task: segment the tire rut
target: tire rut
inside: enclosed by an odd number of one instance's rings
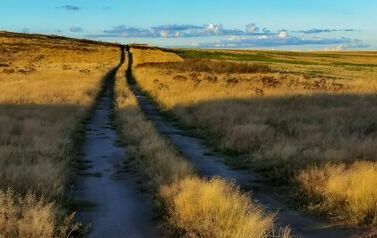
[[[153,206],[151,197],[144,193],[140,192],[138,185],[138,175],[126,172],[122,164],[127,155],[123,149],[117,145],[118,135],[113,125],[114,112],[113,111],[114,103],[113,99],[114,95],[114,86],[115,76],[118,70],[125,60],[124,52],[122,47],[120,65],[108,72],[104,79],[104,84],[99,96],[98,100],[91,118],[86,126],[84,142],[81,152],[83,155],[81,162],[85,164],[85,170],[78,174],[77,185],[72,196],[83,204],[77,214],[78,220],[90,224],[90,231],[87,237],[130,237],[134,238],[139,237],[159,237],[160,235],[154,220],[153,219]]]

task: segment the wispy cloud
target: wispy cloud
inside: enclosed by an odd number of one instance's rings
[[[207,48],[241,48],[264,47],[291,46],[317,45],[341,45],[342,49],[347,48],[364,48],[368,47],[359,40],[350,38],[340,37],[342,38],[321,38],[317,37],[307,38],[301,38],[293,36],[289,36],[285,31],[282,31],[276,36],[247,37],[235,37],[210,43],[202,43],[198,44],[198,47]]]
[[[152,36],[157,37],[187,37],[191,35],[197,35],[201,33],[199,32],[202,32],[203,27],[194,25],[184,25],[174,24],[172,25],[164,25],[153,27],[150,30]]]
[[[77,11],[81,9],[80,7],[73,5],[62,5],[64,6],[57,7],[57,8],[66,10],[71,11]]]
[[[199,26],[197,25],[182,25],[178,24],[166,25],[162,25],[149,28],[141,28],[131,27],[123,25],[117,26],[111,29],[104,30],[101,34],[91,35],[89,37],[155,37],[170,38],[193,37],[220,36],[252,36],[275,35],[279,35],[283,38],[287,31],[281,31],[273,32],[265,27],[261,28],[254,23],[246,24],[244,31],[236,28],[232,29],[224,28],[223,24],[211,24]],[[291,31],[295,33],[313,34],[337,32],[352,32],[356,30],[352,29],[327,29],[313,28],[307,30]]]
[[[69,29],[69,31],[74,33],[83,32],[84,31],[82,27],[76,26],[71,26]]]
[[[231,36],[264,35],[271,35],[276,34],[265,28],[261,31],[260,31],[258,26],[252,23],[246,26],[245,30],[224,28],[222,24],[211,24],[199,26],[197,25],[182,25],[178,24],[166,25],[162,25],[149,28],[141,28],[131,27],[124,25],[117,26],[111,29],[104,30],[102,33],[89,35],[87,36],[92,38],[99,37],[151,37],[172,38],[195,37],[220,36]]]
[[[153,37],[153,35],[151,31],[146,29],[131,27],[129,27],[125,25],[122,25],[118,26],[108,30],[104,30],[102,34],[100,34],[100,37]]]
[[[131,27],[124,25],[117,26],[110,29],[103,30],[100,34],[95,34],[87,35],[87,37],[94,38],[118,37],[129,38],[135,37],[142,38],[187,38],[192,37],[203,38],[212,36],[213,37],[217,36],[219,40],[208,43],[204,43],[200,40],[194,45],[204,48],[241,48],[264,47],[293,46],[318,45],[341,47],[344,48],[365,48],[366,46],[360,40],[341,36],[325,38],[318,37],[320,33],[331,32],[344,32],[342,33],[356,31],[352,29],[322,29],[316,28],[305,30],[295,31],[281,30],[273,31],[265,27],[260,27],[254,23],[246,24],[244,30],[226,28],[221,24],[194,25],[188,24],[181,24],[161,25],[148,28],[143,28]],[[303,33],[303,36],[297,33]]]
[[[293,31],[297,33],[312,34],[324,33],[339,32],[353,32],[357,30],[353,29],[323,29],[314,28],[306,30]]]

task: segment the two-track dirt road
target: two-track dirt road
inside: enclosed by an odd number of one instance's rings
[[[117,146],[118,135],[113,125],[113,105],[114,82],[116,73],[118,69],[124,62],[124,53],[122,49],[122,55],[120,65],[112,70],[105,76],[103,89],[99,97],[92,116],[87,125],[82,151],[83,157],[81,162],[86,164],[87,169],[80,172],[77,183],[77,187],[74,193],[74,197],[85,203],[90,205],[87,209],[83,209],[78,212],[78,219],[86,223],[90,223],[90,230],[89,237],[129,237],[133,238],[140,237],[159,237],[153,217],[153,208],[151,198],[146,194],[141,193],[138,187],[137,179],[137,175],[124,171],[122,164],[127,155],[123,148]]]
[[[162,236],[153,219],[153,208],[151,196],[140,192],[138,186],[138,176],[124,170],[121,164],[127,156],[125,151],[117,145],[118,135],[113,126],[114,86],[116,72],[126,59],[122,48],[121,63],[106,75],[103,88],[91,118],[86,126],[85,138],[82,150],[83,157],[81,162],[88,168],[80,172],[76,189],[73,197],[91,205],[86,209],[81,209],[78,213],[79,220],[92,225],[88,237],[157,237]],[[303,215],[285,205],[268,185],[258,182],[257,175],[249,171],[234,170],[225,165],[223,157],[213,152],[199,139],[189,136],[174,123],[165,118],[154,103],[146,97],[132,77],[132,56],[127,49],[127,55],[129,55],[127,76],[130,87],[135,95],[147,119],[153,122],[158,131],[162,134],[193,164],[200,175],[204,177],[219,176],[233,181],[242,188],[251,188],[253,199],[257,201],[270,211],[276,212],[279,226],[290,226],[296,235],[303,237],[339,238],[354,237],[358,231],[354,228],[337,226]]]

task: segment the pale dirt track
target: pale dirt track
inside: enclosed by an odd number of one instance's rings
[[[121,165],[127,155],[124,150],[117,145],[118,135],[113,126],[113,95],[115,75],[118,67],[106,74],[105,84],[91,118],[86,126],[85,138],[82,150],[83,157],[82,161],[89,167],[82,172],[78,179],[77,187],[74,192],[74,197],[80,200],[88,202],[94,206],[89,209],[83,209],[78,212],[78,217],[81,221],[92,224],[88,237],[157,237],[161,236],[153,219],[153,207],[151,197],[144,193],[141,193],[138,187],[138,176],[124,170]],[[220,155],[215,153],[199,139],[186,135],[184,131],[180,129],[178,125],[164,117],[160,112],[158,107],[142,92],[132,77],[132,56],[131,54],[127,75],[128,81],[133,92],[137,98],[141,108],[148,120],[152,121],[157,130],[169,140],[182,154],[187,160],[191,162],[202,177],[210,177],[219,176],[234,182],[242,188],[251,188],[252,198],[264,206],[268,211],[277,213],[277,221],[280,226],[290,226],[293,230],[294,234],[300,237],[342,238],[353,237],[358,237],[359,230],[352,227],[338,226],[303,215],[287,207],[274,192],[272,188],[259,182],[257,175],[249,171],[233,170],[224,164],[224,158]],[[121,65],[124,61],[124,55],[122,54]]]
[[[78,210],[78,219],[83,222],[90,224],[90,230],[88,237],[100,238],[105,237],[129,237],[133,238],[146,237],[159,237],[159,233],[153,220],[153,209],[152,200],[146,193],[141,193],[138,187],[138,176],[127,171],[121,166],[127,156],[124,150],[117,145],[118,136],[116,131],[113,126],[113,95],[115,75],[118,69],[118,66],[107,74],[105,79],[105,84],[91,118],[86,126],[84,144],[82,148],[82,152],[83,156],[82,161],[88,168],[80,173],[77,179],[77,187],[74,192],[74,197],[84,203],[92,204],[90,208]],[[121,64],[124,64],[124,55],[122,54]]]

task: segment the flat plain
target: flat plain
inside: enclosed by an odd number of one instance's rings
[[[168,116],[175,119],[191,133],[204,138],[209,145],[227,155],[227,162],[236,168],[247,168],[258,172],[263,180],[276,186],[289,196],[293,206],[297,206],[306,212],[330,216],[338,221],[354,224],[376,224],[377,195],[375,188],[377,184],[376,149],[376,89],[377,69],[375,52],[301,52],[213,50],[151,50],[147,54],[141,49],[135,49],[135,77],[142,89],[156,101]],[[146,61],[143,55],[149,55]],[[156,63],[160,57],[160,63]]]
[[[301,52],[279,51],[168,49],[137,45],[122,45],[50,36],[0,32],[0,237],[74,237],[123,236],[120,234],[143,234],[147,237],[283,237],[372,237],[376,234],[377,216],[377,52]],[[72,196],[81,185],[85,200]],[[320,225],[306,230],[305,224]],[[89,221],[82,221],[83,213],[90,217]],[[102,212],[109,206],[115,212]],[[140,209],[133,209],[132,200]],[[266,203],[266,198],[277,206]],[[147,223],[149,231],[143,228]]]

